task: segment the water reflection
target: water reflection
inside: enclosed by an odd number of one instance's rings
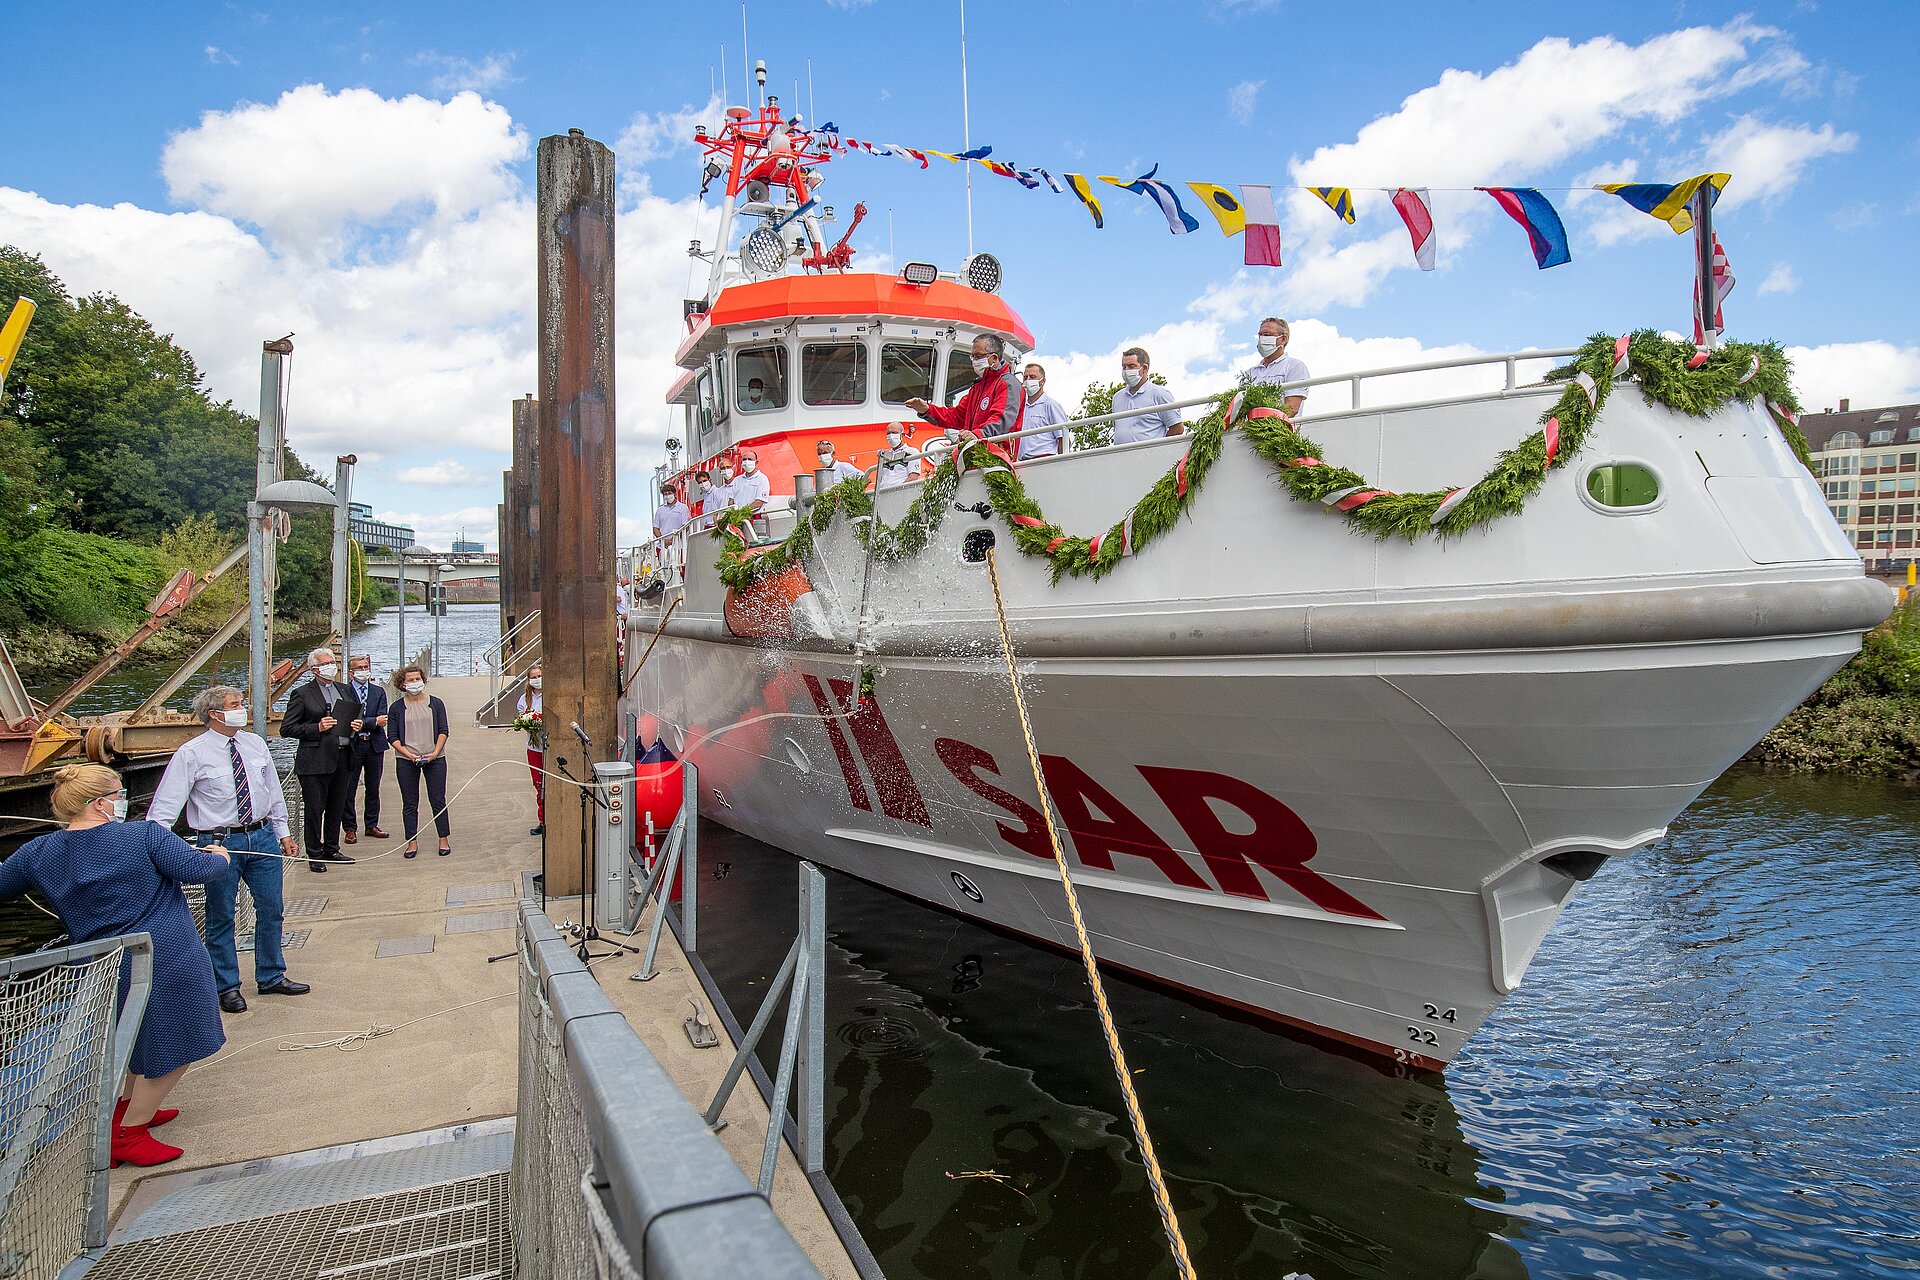
[[[1407,1277],[1894,1276],[1920,1271],[1920,1240],[1911,1224],[1920,1167],[1911,1150],[1920,1115],[1910,1047],[1920,1003],[1905,979],[1920,918],[1920,797],[1906,788],[1738,773],[1711,788],[1656,851],[1619,861],[1588,887],[1546,944],[1525,985],[1442,1078],[1409,1079],[1117,977],[1108,986],[1196,1263],[1203,1276]],[[1078,963],[835,875],[829,891],[829,1171],[890,1277],[1172,1275]],[[792,859],[709,825],[702,851],[730,867],[703,887],[702,955],[744,1018],[785,953],[794,918]]]

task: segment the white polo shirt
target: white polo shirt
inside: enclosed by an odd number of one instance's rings
[[[1276,385],[1305,381],[1311,376],[1302,361],[1290,355],[1283,355],[1278,360],[1258,362],[1244,373],[1241,380],[1243,386],[1264,385]],[[1288,396],[1299,396],[1304,402],[1309,389],[1301,388],[1286,391]]]
[[[1060,403],[1049,395],[1043,394],[1041,398],[1028,402],[1021,426],[1022,430],[1050,427],[1070,421],[1070,416]],[[1065,451],[1065,432],[1055,431],[1021,437],[1017,459],[1024,460],[1055,455]]]

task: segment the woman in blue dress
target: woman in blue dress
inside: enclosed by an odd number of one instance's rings
[[[210,1056],[225,1042],[210,959],[194,923],[180,885],[211,882],[227,871],[228,855],[195,847],[153,822],[125,822],[126,798],[120,776],[105,766],[75,763],[56,772],[50,804],[67,829],[34,838],[0,864],[0,901],[34,891],[50,903],[73,940],[86,941],[137,932],[149,933],[153,946],[153,989],[130,1059],[127,1089],[117,1106],[111,1151],[113,1164],[157,1165],[179,1157],[182,1149],[156,1140],[148,1131],[179,1114],[159,1106],[192,1063]]]

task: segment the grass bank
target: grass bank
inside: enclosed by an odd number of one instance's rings
[[[1920,782],[1920,608],[1910,601],[1865,637],[1861,651],[1748,753],[1747,761],[1807,772],[1835,772]]]

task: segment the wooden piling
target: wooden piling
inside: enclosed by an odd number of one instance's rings
[[[546,768],[557,773],[563,759],[574,778],[590,779],[592,760],[613,758],[617,691],[616,633],[614,371],[614,158],[609,148],[575,131],[541,139],[538,150],[538,535]],[[582,892],[581,811],[574,788],[556,779],[548,782],[544,866],[549,896]],[[576,724],[592,739],[589,753],[571,727]]]
[[[510,519],[515,524],[515,546],[513,596],[516,622],[540,607],[539,542],[539,402],[530,394],[513,403],[513,461],[512,465],[513,487],[507,498]]]

